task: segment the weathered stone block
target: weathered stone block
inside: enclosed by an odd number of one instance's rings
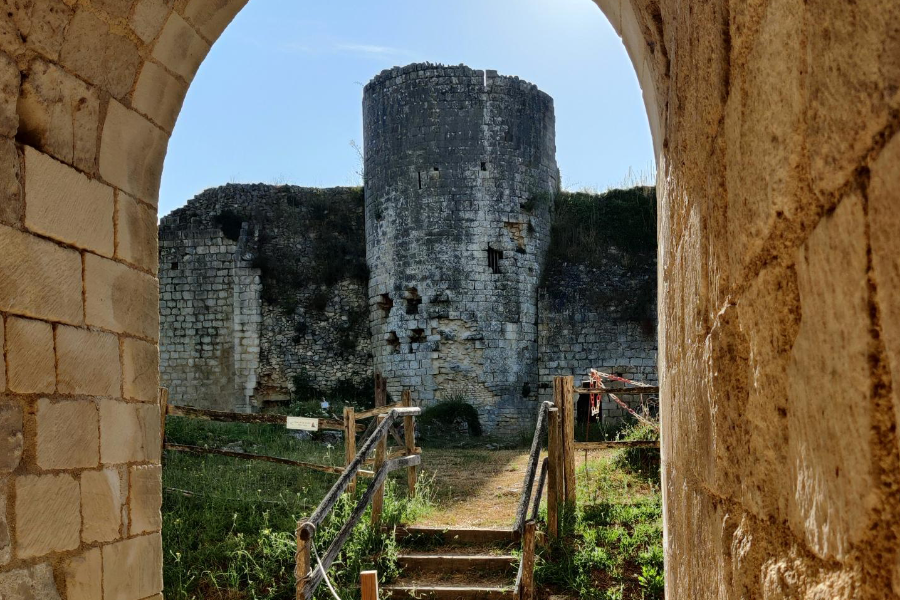
[[[80,530],[81,524],[79,487],[77,481],[68,474],[58,475],[25,475],[16,478],[15,520],[16,553],[19,558],[28,558],[40,556],[53,552],[59,552],[77,549],[80,543]]]
[[[184,13],[185,18],[193,24],[206,39],[214,42],[221,34],[234,17],[246,4],[248,0],[216,0],[212,1],[196,0],[190,0],[185,8]]]
[[[97,600],[102,598],[101,585],[102,587],[101,552],[100,548],[93,548],[77,556],[69,559],[65,565],[65,576],[66,596],[67,600]]]
[[[27,146],[25,152],[26,178],[25,193],[26,203],[25,224],[30,230],[105,256],[112,256],[114,251],[114,200],[112,188],[90,179],[71,168]]]
[[[65,38],[60,54],[60,64],[117,98],[123,98],[131,89],[141,60],[136,45],[130,39],[112,32],[108,25],[87,10],[78,10],[66,31]]]
[[[19,120],[16,107],[19,94],[20,80],[19,70],[14,60],[5,53],[0,53],[0,135],[8,137],[14,137],[19,127]]]
[[[159,383],[159,354],[156,346],[139,340],[129,338],[124,340],[123,347],[123,370],[124,394],[126,398],[138,400],[145,402],[157,402]]]
[[[162,590],[162,547],[160,533],[130,539],[102,547],[104,600],[140,600],[158,593]]]
[[[37,425],[36,446],[37,465],[44,469],[63,469],[88,468],[97,466],[99,461],[99,416],[96,404],[92,401],[86,400],[64,401],[55,403],[48,399],[40,398],[37,404],[36,421]]]
[[[20,393],[46,393],[55,391],[56,380],[52,325],[42,321],[10,317],[6,323],[7,362],[9,390]]]
[[[174,72],[181,76],[188,82],[192,80],[199,66],[211,47],[181,16],[174,12],[169,17],[153,49],[152,57]]]
[[[118,338],[111,334],[64,326],[58,326],[56,334],[56,344],[58,367],[58,389],[60,393],[100,396],[121,396],[121,373]]]
[[[116,255],[121,259],[155,273],[157,269],[158,258],[157,239],[157,221],[156,212],[153,208],[134,199],[121,191],[118,196],[118,225]]]
[[[144,117],[115,101],[111,101],[108,109],[101,140],[99,170],[104,179],[140,199],[155,205],[157,204],[159,185],[168,139],[167,135]]]
[[[53,60],[58,57],[63,39],[63,33],[71,19],[73,10],[60,0],[49,0],[42,2],[18,2],[13,5],[8,4],[10,15],[18,29],[18,37],[24,41],[27,47]]]
[[[124,501],[119,473],[116,469],[106,469],[99,471],[86,471],[81,474],[82,540],[87,543],[112,541],[120,537],[120,532],[122,508]]]
[[[869,443],[835,444],[836,439],[865,440],[870,435],[869,334],[865,218],[860,197],[851,194],[843,199],[833,214],[822,219],[797,256],[797,272],[802,316],[787,371],[790,400],[788,415],[789,439],[789,468],[794,478],[792,503],[789,507],[789,519],[792,527],[819,556],[841,559],[864,534],[870,497],[860,491],[873,487]]]
[[[23,218],[24,208],[24,202],[23,187],[20,180],[21,172],[21,158],[13,140],[9,139],[0,139],[0,223],[15,225],[20,224]]]
[[[139,76],[132,103],[134,109],[144,114],[167,131],[171,132],[174,126],[189,85],[184,81],[174,77],[161,67],[155,63],[148,61],[143,67]]]
[[[0,566],[7,564],[11,560],[12,554],[11,538],[9,524],[7,520],[7,505],[10,479],[6,477],[0,479]]]
[[[129,494],[130,518],[130,535],[159,531],[162,525],[161,515],[162,495],[162,466],[150,466],[132,467],[129,474],[130,490]]]
[[[30,567],[22,568],[0,573],[0,598],[7,600],[60,600],[51,565],[46,563],[42,563]]]
[[[890,369],[893,379],[893,401],[896,419],[900,423],[900,300],[900,267],[896,247],[897,233],[900,229],[900,213],[897,209],[897,191],[900,187],[900,136],[895,134],[893,138],[882,151],[872,167],[869,191],[869,221],[873,270],[877,288],[877,301],[879,306],[884,345],[888,355]]]
[[[98,91],[55,65],[36,58],[30,64],[17,106],[20,123],[18,137],[45,152],[88,173],[94,173],[97,152],[97,137],[99,124],[100,100]]]
[[[104,464],[115,464],[133,462],[158,462],[161,454],[159,408],[156,404],[129,403],[105,399],[100,401],[101,444],[100,445],[101,459]]]
[[[81,258],[77,251],[62,248],[52,242],[0,225],[0,309],[20,314],[78,325],[83,322]]]
[[[158,334],[158,283],[155,278],[119,263],[88,254],[85,257],[85,287],[87,323],[115,331],[157,340]]]
[[[154,39],[162,28],[167,16],[174,6],[174,0],[138,0],[134,8],[130,21],[131,27],[144,43],[148,43]]]
[[[23,414],[21,405],[16,402],[3,402],[0,406],[0,473],[8,473],[14,471],[20,463],[23,451]]]

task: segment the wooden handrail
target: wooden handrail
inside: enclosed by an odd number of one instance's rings
[[[517,510],[515,522],[513,529],[521,534],[527,514],[536,473],[538,457],[540,453],[541,445],[541,439],[544,428],[544,424],[548,410],[553,404],[545,400],[540,406],[534,433],[522,490]]]
[[[376,491],[385,481],[390,472],[399,469],[419,465],[421,461],[421,455],[412,455],[388,461],[377,471],[374,477],[358,502],[351,515],[327,550],[324,556],[321,556],[322,566],[327,571],[333,563],[353,529],[358,523],[368,505],[374,497]],[[322,569],[316,565],[308,575],[301,591],[303,595],[302,598],[311,598],[323,577]],[[309,541],[314,533],[307,526],[311,524],[307,521],[300,530],[310,532]]]
[[[297,551],[295,572],[297,579],[296,595],[298,600],[311,598],[324,574],[338,555],[354,527],[359,521],[363,513],[385,481],[388,474],[394,470],[419,465],[422,457],[417,454],[384,461],[382,465],[376,469],[372,480],[367,487],[350,516],[322,558],[322,568],[310,568],[310,548],[316,530],[331,511],[338,499],[358,472],[375,445],[385,439],[395,420],[401,417],[421,415],[420,407],[393,407],[382,417],[372,422],[380,421],[369,436],[361,445],[354,459],[347,465],[339,479],[332,487],[309,518],[297,524]]]
[[[401,402],[399,402],[386,406],[378,407],[364,411],[356,412],[356,419],[364,419],[376,416],[385,414],[391,410],[395,408],[399,408],[403,406]]]
[[[540,502],[547,477],[548,470],[549,458],[545,457],[542,463],[540,475],[538,481],[538,485],[533,506],[531,520],[536,521],[539,513]]]
[[[623,440],[619,441],[605,441],[583,442],[574,442],[575,449],[586,450],[594,450],[616,448],[659,448],[660,444],[658,440]]]
[[[345,470],[341,467],[326,465],[263,455],[259,455],[242,452],[224,450],[188,445],[165,443],[163,449],[198,455],[217,455],[248,460],[254,460],[299,467],[330,473],[340,474]],[[374,471],[368,471],[360,470],[358,474],[370,477],[374,475]]]
[[[660,392],[660,388],[656,386],[644,386],[642,387],[612,388],[605,387],[603,388],[577,387],[573,388],[574,393],[579,394],[604,393],[610,392],[621,395],[658,395]]]
[[[288,417],[284,415],[259,413],[237,413],[196,408],[169,404],[167,408],[167,415],[188,417],[198,419],[223,422],[286,425]],[[344,422],[334,419],[318,419],[319,429],[336,430],[344,430]],[[362,425],[357,425],[357,432],[365,429]]]

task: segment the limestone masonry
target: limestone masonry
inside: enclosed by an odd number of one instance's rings
[[[343,188],[316,190],[288,186],[234,185],[208,190],[163,219],[160,226],[161,378],[174,403],[253,412],[269,401],[287,400],[297,384],[327,391],[371,379],[373,372],[383,373],[394,398],[406,387],[424,404],[460,398],[476,406],[486,431],[512,434],[529,427],[539,400],[547,399],[553,374],[584,375],[591,366],[656,383],[655,325],[642,326],[623,317],[622,305],[634,301],[634,289],[599,307],[591,289],[599,278],[624,282],[632,275],[606,262],[602,273],[550,259],[553,293],[538,291],[547,264],[553,210],[558,188],[552,98],[525,81],[460,66],[413,65],[382,72],[364,90],[365,168],[365,217],[362,190]],[[614,404],[605,408],[607,418],[622,416]],[[640,272],[643,279],[654,276],[653,266]]]

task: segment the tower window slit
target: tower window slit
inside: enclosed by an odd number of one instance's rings
[[[488,246],[487,252],[488,260],[488,264],[493,274],[501,274],[500,265],[500,261],[503,257],[503,252],[492,248]]]

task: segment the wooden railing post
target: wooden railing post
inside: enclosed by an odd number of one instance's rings
[[[554,404],[559,412],[560,436],[561,484],[560,488],[562,493],[561,500],[568,504],[574,504],[576,491],[575,482],[574,453],[574,426],[575,414],[573,401],[574,391],[574,378],[570,376],[556,376],[554,380]]]
[[[376,490],[372,502],[372,509],[371,520],[373,525],[379,524],[382,516],[384,496],[384,484],[382,483]],[[386,431],[379,439],[376,446],[375,459],[373,469],[376,477],[385,462],[387,443]],[[386,417],[382,415],[377,417],[379,425]]]
[[[361,600],[378,600],[379,592],[377,571],[373,570],[360,572],[360,578]]]
[[[375,373],[375,408],[387,405],[387,396],[386,379],[379,373]]]
[[[355,409],[352,407],[345,407],[343,415],[344,421],[345,455],[345,466],[349,465],[356,456],[356,426]],[[355,475],[350,481],[347,489],[352,495],[356,490],[357,479]]]
[[[571,507],[575,507],[576,499],[575,456],[574,444],[576,411],[574,391],[574,376],[564,376],[562,380],[562,398],[565,409],[561,432],[563,437],[563,445],[565,488],[565,503]]]
[[[299,523],[296,532],[296,540],[297,548],[295,559],[296,600],[307,600],[304,589],[310,579],[311,572],[310,551],[314,530],[308,522],[304,521]]]
[[[160,432],[161,458],[165,445],[165,434],[166,418],[168,411],[168,389],[161,387],[158,391],[158,395],[160,411]]]
[[[404,433],[406,454],[411,455],[416,453],[415,433],[415,417],[408,416],[404,418]],[[417,470],[417,466],[412,466],[407,469],[408,489],[408,498],[414,498],[416,494]],[[410,390],[403,390],[401,401],[403,407],[412,407],[411,395]]]
[[[547,527],[550,538],[555,540],[558,536],[559,521],[558,516],[558,508],[560,497],[561,478],[560,465],[560,444],[559,409],[554,407],[548,410],[548,463],[547,486]]]
[[[519,595],[519,600],[534,600],[534,589],[535,540],[535,523],[532,519],[525,523],[522,541],[522,574]]]

